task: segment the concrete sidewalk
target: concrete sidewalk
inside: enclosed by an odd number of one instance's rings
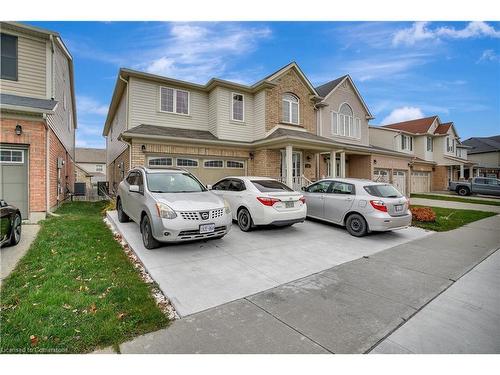
[[[367,353],[416,314],[426,305],[495,251],[500,245],[500,216],[494,216],[449,232],[437,233],[327,270],[227,304],[195,314],[175,322],[168,328],[136,338],[119,346],[121,353]],[[476,315],[477,324],[495,331],[500,324],[499,316]],[[475,345],[471,352],[480,351],[490,345],[484,336],[478,335],[474,340]],[[480,296],[473,294],[464,298],[470,303]],[[454,309],[443,312],[444,317],[455,314]]]
[[[411,319],[387,338],[370,353],[377,354],[418,353],[428,354],[481,353],[500,354],[500,251],[496,251],[426,306]]]
[[[483,204],[467,203],[451,201],[440,200],[420,198],[410,198],[412,205],[418,205],[435,207],[439,207],[455,209],[464,209],[482,211],[500,213],[500,206],[487,205]]]

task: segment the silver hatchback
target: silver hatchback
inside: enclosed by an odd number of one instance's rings
[[[412,216],[409,210],[409,201],[396,189],[391,184],[373,182],[368,180],[335,178],[321,180],[303,189],[307,204],[307,216],[345,226],[349,233],[354,236],[360,237],[372,231],[386,231],[404,228],[411,224]]]

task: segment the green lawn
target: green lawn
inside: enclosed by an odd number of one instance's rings
[[[431,207],[436,214],[436,222],[425,222],[413,221],[412,225],[422,228],[440,232],[455,229],[469,223],[495,215],[497,213],[480,211],[444,208],[438,207]],[[412,205],[412,207],[421,207],[423,206]]]
[[[98,347],[116,345],[135,336],[167,326],[169,322],[167,317],[160,311],[150,293],[150,286],[144,283],[102,220],[101,211],[105,203],[72,202],[64,204],[57,212],[61,217],[51,217],[41,223],[41,230],[26,256],[21,261],[13,272],[4,282],[1,289],[0,352],[63,352],[76,353],[92,351]]]
[[[449,195],[451,196],[440,195],[424,194],[412,193],[410,198],[422,198],[435,200],[452,201],[466,203],[489,205],[500,206],[500,200],[486,200],[463,197]]]

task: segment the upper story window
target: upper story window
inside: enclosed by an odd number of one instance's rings
[[[101,164],[97,164],[95,168],[96,171],[98,172],[102,172],[103,170],[103,165]]]
[[[447,137],[446,140],[446,151],[449,153],[453,153],[455,148],[455,139],[450,138],[452,137]]]
[[[282,122],[289,123],[297,125],[299,124],[299,99],[293,94],[288,93],[283,95],[282,100],[283,117]]]
[[[413,151],[413,137],[403,134],[401,134],[401,150],[406,151]]]
[[[242,94],[236,93],[232,93],[232,110],[231,119],[235,121],[239,121],[243,122],[244,120],[244,95]]]
[[[160,111],[164,112],[182,114],[189,115],[189,92],[184,90],[175,89],[166,87],[160,87]]]
[[[433,150],[433,137],[429,136],[427,136],[426,141],[426,149],[428,152],[432,152]]]
[[[1,71],[1,79],[14,80],[18,80],[18,47],[17,49],[18,38],[12,35],[1,33],[1,59],[0,63]]]
[[[335,135],[343,136],[347,137],[360,138],[361,134],[361,123],[360,119],[353,116],[353,111],[351,107],[346,103],[341,105],[338,113],[332,111],[332,133]]]
[[[456,156],[460,158],[465,159],[467,158],[467,153],[466,149],[461,148],[457,147],[456,150]]]

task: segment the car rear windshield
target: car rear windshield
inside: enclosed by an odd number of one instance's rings
[[[364,188],[369,194],[377,197],[388,198],[399,198],[403,196],[401,194],[394,186],[386,184],[388,185],[372,185],[364,186]]]
[[[206,191],[206,188],[191,175],[187,173],[147,173],[147,180],[148,188],[151,192],[164,193],[182,193],[201,192]]]
[[[285,191],[289,192],[294,191],[284,184],[278,181],[272,180],[251,180],[252,184],[261,192],[280,192]]]

